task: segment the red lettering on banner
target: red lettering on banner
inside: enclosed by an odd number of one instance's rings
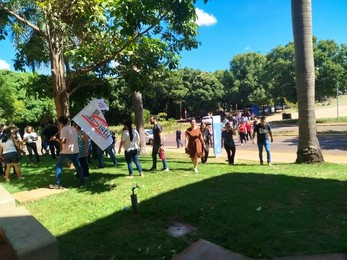
[[[106,140],[107,140],[110,135],[108,128],[108,125],[106,121],[97,115],[93,114],[91,116],[83,115],[81,115],[95,130],[96,133]]]

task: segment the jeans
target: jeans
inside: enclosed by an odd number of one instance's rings
[[[153,145],[152,154],[152,168],[156,168],[157,164],[157,156],[159,151],[160,145]],[[167,169],[168,168],[167,163],[165,158],[163,161],[162,159],[163,165],[163,169]]]
[[[105,149],[105,151],[110,157],[112,161],[115,166],[118,164],[116,157],[113,151],[113,148],[114,144],[111,144],[110,146]],[[97,148],[98,166],[100,168],[104,167],[104,159],[103,152],[97,145]]]
[[[259,155],[260,163],[263,163],[263,148],[264,146],[267,154],[267,163],[270,163],[271,162],[270,145],[270,141],[271,140],[267,139],[266,138],[265,143],[258,143],[257,146],[258,144]]]
[[[225,149],[227,153],[228,163],[232,165],[234,165],[234,160],[236,152],[236,147],[234,146],[230,147],[228,146],[224,146]]]
[[[89,177],[89,166],[88,161],[86,156],[82,156],[84,157],[79,157],[79,161],[83,170],[84,176],[85,177]]]
[[[84,185],[83,184],[85,183],[85,179],[83,170],[79,161],[79,154],[77,153],[73,154],[60,154],[59,158],[56,164],[56,184],[60,186],[62,185],[62,167],[69,161],[71,161],[76,169],[77,171],[78,176],[80,180],[80,184]]]
[[[176,139],[177,148],[182,147],[183,147],[183,144],[181,139]]]
[[[142,169],[141,165],[139,161],[138,154],[138,150],[132,150],[128,151],[125,151],[125,159],[127,164],[129,175],[132,176],[133,174],[133,170],[132,161],[134,162],[136,166],[139,173],[142,173]]]
[[[55,159],[57,155],[58,157],[60,154],[60,144],[58,142],[54,141],[49,141],[48,143],[52,158]]]

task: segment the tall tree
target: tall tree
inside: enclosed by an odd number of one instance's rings
[[[208,72],[203,72],[197,75],[191,85],[191,91],[188,95],[187,100],[189,104],[190,109],[194,111],[196,116],[202,116],[210,112],[214,112],[220,108],[221,99],[224,94],[224,90],[223,86],[213,74]]]
[[[19,55],[22,59],[19,64],[32,65],[34,60],[43,61],[47,56],[51,66],[53,92],[58,116],[69,113],[69,92],[74,81],[79,75],[88,73],[92,71],[98,72],[102,75],[107,72],[106,68],[112,69],[114,75],[121,75],[119,70],[122,66],[136,68],[143,72],[145,68],[149,70],[151,66],[166,66],[173,69],[178,63],[177,54],[183,49],[197,48],[198,44],[195,38],[197,34],[197,26],[194,21],[196,16],[194,6],[195,0],[158,1],[154,0],[126,0],[122,1],[114,0],[107,1],[99,0],[79,0],[75,1],[65,0],[58,1],[52,0],[43,0],[39,1],[29,0],[24,1],[10,0],[8,1],[0,1],[0,40],[7,36],[9,26],[15,35]],[[152,60],[146,66],[147,60],[141,60],[142,49],[152,50]],[[33,55],[28,46],[34,47],[41,46],[46,55]],[[135,84],[132,91],[141,91]],[[116,66],[111,66],[111,61],[115,61]]]
[[[317,132],[314,103],[315,99],[315,73],[313,53],[312,28],[312,21],[311,0],[291,0],[292,18],[292,22],[294,39],[295,59],[295,69],[298,103],[299,125],[299,139],[296,162],[300,163],[323,162],[324,160],[317,136]]]
[[[230,63],[230,70],[233,76],[234,80],[234,85],[238,90],[238,104],[244,107],[259,102],[266,103],[271,99],[269,94],[264,89],[265,86],[262,81],[262,77],[263,71],[266,61],[266,57],[265,55],[253,52],[248,53],[240,54],[235,56]],[[259,98],[256,94],[260,94],[263,95]]]
[[[295,83],[294,45],[292,42],[291,42],[284,46],[278,46],[270,51],[267,55],[267,62],[264,69],[264,80],[266,87],[269,91],[271,95],[274,100],[275,104],[283,104],[284,100],[289,101],[295,103],[297,102],[297,97]]]

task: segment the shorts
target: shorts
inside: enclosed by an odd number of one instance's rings
[[[13,163],[18,163],[19,161],[19,157],[18,152],[11,152],[9,153],[3,154],[4,163],[6,164]]]

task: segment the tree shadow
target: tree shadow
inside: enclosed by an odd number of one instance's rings
[[[141,201],[141,191],[138,195],[140,201],[138,214],[133,214],[131,210],[118,211],[111,215],[57,237],[59,243],[61,259],[170,259],[173,254],[178,253],[200,238],[205,239],[236,252],[257,258],[302,254],[309,254],[335,251],[342,252],[347,250],[346,194],[347,184],[343,181],[287,176],[279,173],[273,174],[257,174],[250,172],[238,171],[213,177],[169,191],[147,200]],[[171,237],[167,232],[167,228],[176,220],[197,227],[197,232],[179,238]]]

